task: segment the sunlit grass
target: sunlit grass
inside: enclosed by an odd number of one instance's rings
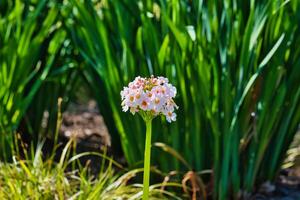
[[[103,154],[95,152],[86,152],[71,156],[72,152],[71,147],[73,143],[71,139],[66,145],[58,161],[54,160],[54,156],[49,154],[47,158],[44,158],[42,150],[42,143],[39,143],[37,149],[31,157],[27,151],[24,156],[29,159],[21,159],[19,155],[14,156],[11,163],[0,162],[0,199],[82,199],[86,200],[99,199],[103,200],[124,199],[142,199],[143,189],[142,184],[137,184],[129,183],[137,174],[143,172],[143,169],[137,169],[128,171],[123,169],[121,172],[122,166]],[[89,164],[82,166],[78,158],[89,155],[97,155],[102,157],[102,163],[98,174],[91,173]],[[150,199],[182,199],[176,196],[172,193],[161,189],[162,184],[150,185]],[[168,183],[163,186],[177,187],[181,189],[181,184],[175,183]],[[77,164],[77,167],[72,166],[73,162]],[[120,172],[115,172],[117,168]]]

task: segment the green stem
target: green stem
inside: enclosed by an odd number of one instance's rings
[[[147,120],[146,123],[146,139],[145,146],[144,163],[144,169],[143,186],[143,200],[148,200],[149,198],[149,189],[150,171],[150,167],[151,149],[151,144],[152,120]]]

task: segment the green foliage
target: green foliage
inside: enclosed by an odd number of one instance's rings
[[[197,171],[213,167],[214,197],[220,199],[226,199],[230,192],[235,198],[244,191],[250,191],[257,182],[273,178],[282,162],[283,157],[296,131],[300,117],[300,66],[299,31],[300,10],[298,1],[254,1],[200,1],[131,1],[127,0],[115,1],[102,1],[94,4],[89,1],[72,1],[70,6],[74,19],[68,21],[67,25],[80,54],[90,67],[86,67],[84,74],[94,91],[102,114],[114,139],[118,140],[118,133],[127,160],[131,166],[143,158],[144,127],[141,119],[121,112],[119,91],[136,76],[161,75],[166,76],[177,86],[179,95],[176,101],[180,106],[177,122],[170,125],[165,122],[155,121],[153,129],[153,140],[167,143],[179,152]],[[156,164],[165,171],[176,169],[186,169],[179,161],[157,150],[152,157]]]
[[[63,29],[59,29],[60,25],[55,21],[59,10],[54,4],[47,4],[47,1],[40,1],[34,6],[18,0],[14,2],[7,2],[7,8],[0,13],[0,64],[1,68],[0,79],[0,145],[1,158],[10,158],[10,146],[13,142],[13,133],[17,128],[28,107],[42,83],[46,78],[53,64],[55,57],[60,49],[60,47],[65,38],[66,33]],[[42,14],[45,10],[47,14]]]
[[[55,128],[57,119],[57,99],[62,98],[63,100],[62,110],[64,111],[71,99],[75,96],[78,89],[83,81],[80,77],[80,64],[74,56],[74,51],[73,47],[70,42],[70,39],[66,36],[61,48],[60,52],[57,54],[52,66],[46,78],[41,85],[39,89],[32,100],[28,109],[24,116],[22,126],[18,129],[23,133],[27,133],[33,139],[36,145],[39,138],[42,138],[46,136],[49,138],[53,138],[52,132]],[[59,20],[62,20],[61,16],[59,16]]]
[[[4,163],[0,162],[0,199],[76,199],[80,200],[84,199],[93,200],[99,199],[103,200],[126,199],[141,199],[142,189],[142,185],[131,185],[126,182],[144,169],[139,169],[128,171],[122,171],[123,175],[116,173],[114,169],[121,166],[110,158],[103,154],[96,152],[85,152],[80,154],[74,155],[75,148],[71,149],[77,144],[71,139],[65,146],[58,161],[54,160],[55,154],[51,154],[45,158],[42,151],[43,147],[43,142],[39,142],[35,152],[22,149],[26,159],[21,159],[18,150],[14,155],[13,163]],[[96,175],[91,173],[88,165],[82,166],[80,159],[85,156],[99,156],[102,158],[100,172]],[[181,199],[168,192],[160,189],[161,184],[151,185],[151,199],[169,199],[171,196],[174,199]],[[180,184],[172,183],[167,183],[165,186],[180,187]],[[77,168],[73,167],[76,162]]]

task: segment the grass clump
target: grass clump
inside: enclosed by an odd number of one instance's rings
[[[142,184],[128,184],[129,181],[144,169],[124,170],[120,172],[116,172],[116,167],[123,167],[104,154],[96,152],[86,152],[79,154],[75,154],[71,147],[75,144],[71,139],[65,146],[59,159],[55,159],[54,153],[45,157],[43,153],[43,142],[39,143],[35,152],[25,151],[23,160],[19,154],[13,156],[11,163],[5,162],[0,162],[0,199],[68,199],[72,200],[77,199],[86,199],[90,200],[95,199],[107,200],[120,199],[142,199]],[[150,185],[150,199],[171,199],[167,197],[175,199],[181,199],[169,192],[160,189],[162,184]],[[100,170],[98,174],[92,173],[88,161],[85,165],[81,165],[80,158],[88,155],[101,156],[102,158]],[[169,183],[165,186],[175,186],[180,187],[180,184],[173,183]]]

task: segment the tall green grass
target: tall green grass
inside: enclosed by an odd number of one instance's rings
[[[5,159],[10,157],[10,147],[13,143],[13,134],[16,130],[27,109],[41,85],[46,78],[60,49],[61,45],[65,38],[66,32],[60,28],[60,24],[55,20],[59,11],[58,7],[54,4],[43,0],[37,3],[29,2],[23,2],[18,0],[16,1],[1,2],[0,23],[0,106],[0,157]]]
[[[66,36],[57,55],[47,76],[36,93],[30,104],[18,130],[30,137],[36,145],[38,140],[44,137],[53,138],[53,130],[55,130],[57,118],[57,99],[61,98],[63,99],[62,110],[64,111],[67,107],[71,99],[75,99],[78,94],[78,90],[81,86],[83,81],[80,74],[80,64],[74,55],[74,49],[67,35]],[[63,20],[61,16],[58,16],[59,20]]]
[[[137,75],[146,76],[151,74],[167,76],[173,84],[177,85],[179,110],[177,122],[171,125],[154,122],[153,133],[153,141],[161,141],[168,144],[180,153],[196,171],[213,168],[212,182],[215,199],[237,198],[245,195],[261,182],[274,177],[278,171],[286,151],[297,129],[300,118],[300,72],[299,25],[300,15],[299,2],[278,0],[274,1],[238,1],[234,0],[218,1],[187,1],[165,0],[155,1],[149,0],[132,2],[128,0],[92,2],[72,0],[69,6],[73,19],[67,22],[73,41],[87,65],[83,73],[92,88],[99,103],[100,110],[104,117],[115,144],[120,140],[128,163],[132,165],[142,160],[144,133],[143,121],[125,114],[121,111],[119,91]],[[153,160],[164,170],[187,170],[182,163],[157,149],[153,155]]]

